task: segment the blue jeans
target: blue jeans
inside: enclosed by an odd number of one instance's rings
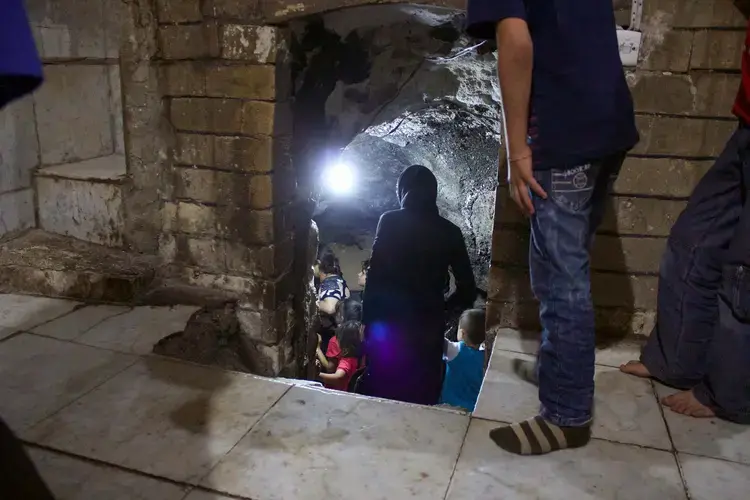
[[[594,312],[590,288],[590,251],[595,233],[602,220],[608,195],[624,159],[624,154],[617,154],[603,160],[567,169],[554,169],[535,172],[535,178],[547,193],[547,200],[532,196],[535,212],[531,219],[530,268],[532,290],[540,304],[540,318],[543,331],[538,360],[539,395],[541,406],[540,415],[558,426],[583,426],[591,422],[594,390],[595,342]]]
[[[704,404],[710,407],[721,417],[738,422],[750,424],[750,200],[750,128],[742,124],[730,139],[721,155],[697,185],[685,209],[673,226],[660,267],[657,323],[640,358],[653,376],[668,385],[683,389],[693,389],[695,396]]]

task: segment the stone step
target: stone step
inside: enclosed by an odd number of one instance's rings
[[[36,172],[36,177],[39,223],[41,229],[54,233],[74,237],[78,239],[111,247],[123,247],[123,236],[122,186],[126,173],[126,165],[124,155],[111,155],[78,162],[45,167]]]
[[[155,279],[158,262],[156,258],[129,254],[123,251],[39,230],[32,230],[13,239],[0,242],[0,293],[19,293],[68,298],[85,301],[123,303],[135,303],[150,289]]]

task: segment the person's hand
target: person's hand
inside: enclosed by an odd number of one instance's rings
[[[533,176],[532,161],[532,151],[527,145],[525,148],[518,150],[512,155],[508,161],[508,171],[510,195],[513,200],[525,215],[529,216],[534,213],[534,209],[529,190],[531,190],[543,199],[547,199],[547,194]]]
[[[317,346],[319,349],[322,343],[322,338],[320,334],[317,334]]]

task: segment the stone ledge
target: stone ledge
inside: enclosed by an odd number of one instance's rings
[[[62,164],[41,168],[36,173],[36,177],[45,177],[87,181],[92,182],[122,182],[127,173],[126,161],[124,155],[108,155],[78,162]]]

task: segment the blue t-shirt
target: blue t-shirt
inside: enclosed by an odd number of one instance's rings
[[[0,0],[0,109],[12,101],[34,90],[42,82],[42,67],[28,21],[22,0]]]
[[[567,168],[579,165],[631,149],[640,140],[635,124],[632,98],[625,77],[619,54],[612,0],[468,0],[468,34],[481,39],[495,39],[496,24],[507,17],[527,20],[534,47],[534,62],[531,95],[529,133],[535,169]]]
[[[484,366],[485,354],[484,350],[470,348],[463,342],[452,343],[445,341],[449,345],[444,357],[446,361],[446,371],[441,394],[440,403],[462,408],[473,412],[475,407],[484,377]]]

